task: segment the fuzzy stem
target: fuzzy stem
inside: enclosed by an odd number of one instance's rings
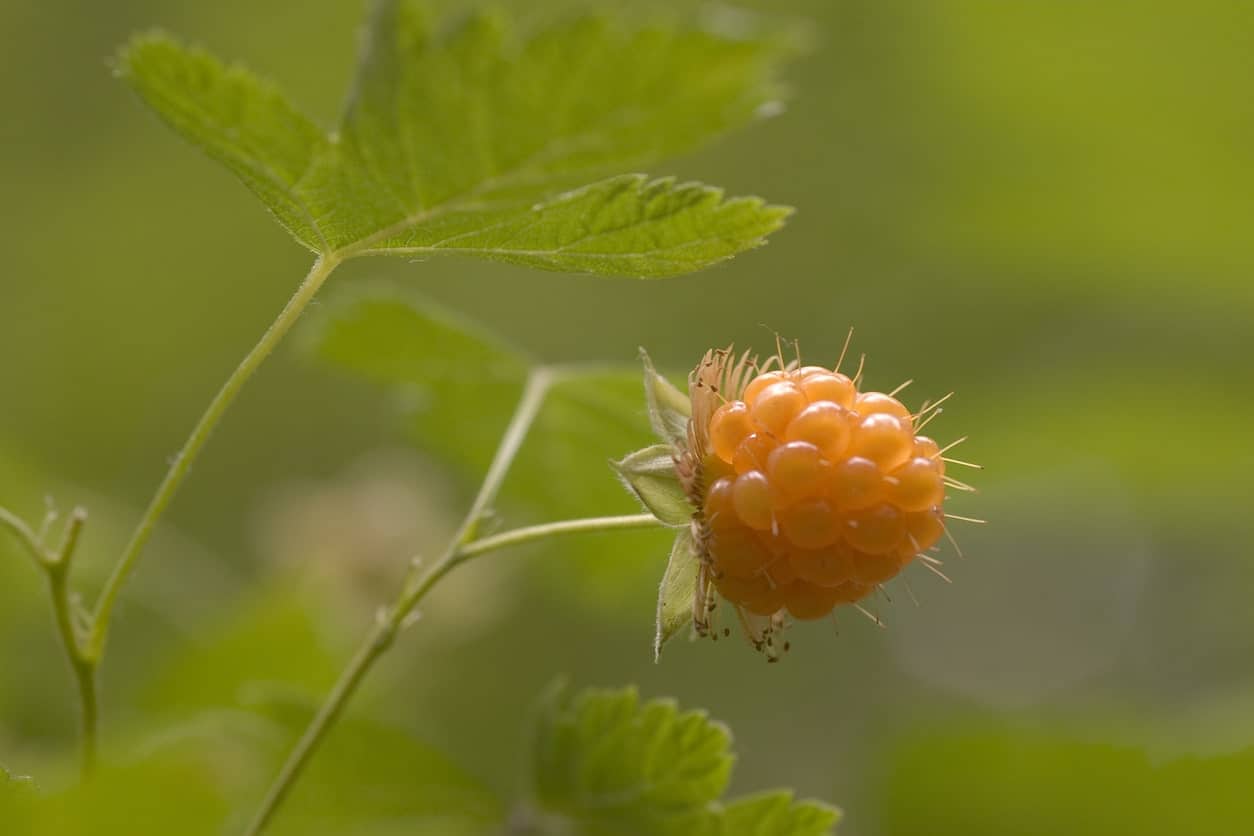
[[[158,522],[169,505],[215,428],[242,388],[285,336],[340,261],[340,257],[328,255],[317,259],[300,285],[278,316],[226,381],[208,406],[170,466],[100,594],[92,617],[86,650],[93,664],[97,664],[106,643],[113,610],[121,590],[135,567]]]

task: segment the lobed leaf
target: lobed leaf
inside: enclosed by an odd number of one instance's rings
[[[574,696],[558,689],[545,701],[537,731],[532,763],[534,795],[544,811],[568,819],[574,832],[598,836],[823,836],[830,833],[840,815],[835,808],[813,801],[794,801],[791,791],[778,790],[724,803],[719,800],[728,783],[733,762],[730,731],[698,711],[681,712],[672,701],[660,700],[641,703],[634,688],[618,690],[588,690]]]
[[[117,62],[117,71],[172,128],[231,170],[267,207],[299,242],[318,253],[329,248],[312,207],[300,184],[317,157],[326,154],[327,139],[320,129],[299,112],[275,86],[258,78],[244,68],[226,66],[203,50],[186,48],[159,32],[139,35],[124,47]]]
[[[830,833],[841,817],[840,811],[831,805],[811,800],[795,801],[791,791],[777,790],[739,799],[725,806],[721,836],[824,836]]]
[[[303,245],[319,253],[346,257],[365,254],[460,253],[552,270],[653,277],[690,272],[756,246],[782,224],[789,211],[747,198],[728,199],[711,187],[621,174],[693,147],[766,111],[778,93],[773,77],[784,51],[770,34],[734,38],[689,24],[630,29],[602,16],[584,16],[520,37],[500,15],[477,13],[460,25],[440,30],[427,19],[419,0],[381,0],[368,29],[352,94],[339,126],[326,134],[298,111],[273,85],[158,33],[140,36],[122,49],[118,72],[171,127],[232,170]]]
[[[725,790],[732,767],[729,730],[698,711],[680,712],[674,702],[657,700],[641,704],[634,688],[615,691],[590,690],[573,697],[559,696],[545,708],[533,761],[535,793],[539,802],[548,810],[566,815],[595,832],[649,833],[673,831],[677,823],[699,821],[709,815],[713,803]]]

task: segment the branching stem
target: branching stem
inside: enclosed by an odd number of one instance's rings
[[[458,565],[492,551],[564,534],[652,527],[661,524],[648,514],[575,519],[521,528],[476,540],[475,534],[481,519],[497,496],[512,463],[542,404],[554,377],[554,370],[542,368],[533,371],[483,482],[467,514],[440,558],[425,571],[415,562],[395,602],[383,613],[298,741],[271,786],[245,836],[261,836],[308,763],[377,660],[391,646],[410,615],[428,592]]]

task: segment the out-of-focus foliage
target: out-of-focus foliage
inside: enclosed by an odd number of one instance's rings
[[[1186,833],[1207,836],[1239,832],[1248,813],[1248,789],[1254,776],[1254,751],[1246,749],[1208,758],[1182,757],[1152,759],[1143,750],[1129,746],[1075,739],[1069,732],[996,726],[923,734],[890,751],[891,760],[884,787],[886,811],[882,832],[894,836],[936,831],[998,836],[1010,830],[1023,836],[1044,836],[1061,833],[1083,836],[1116,833],[1134,833],[1152,836]],[[1043,786],[1052,789],[1047,800],[1039,796]]]
[[[379,290],[351,295],[323,311],[307,329],[311,348],[322,360],[387,386],[407,416],[415,443],[460,469],[469,482],[485,472],[530,372],[541,365],[534,358],[487,335],[483,328],[442,310],[412,293],[400,295]],[[504,502],[523,506],[524,512],[539,520],[633,512],[639,508],[616,481],[610,462],[649,441],[640,372],[633,367],[586,367],[552,364],[545,371],[556,376],[544,404],[512,469],[503,494]],[[603,599],[625,580],[656,572],[667,548],[665,534],[634,532],[602,541],[595,550],[564,543],[544,546],[546,553],[563,553],[551,567],[570,593]]]

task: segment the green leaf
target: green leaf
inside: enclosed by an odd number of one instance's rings
[[[834,806],[811,800],[795,801],[790,791],[776,790],[742,798],[728,804],[724,810],[722,836],[824,836],[832,831],[842,814]]]
[[[642,347],[640,355],[644,368],[644,385],[651,426],[658,437],[674,446],[686,446],[688,439],[688,425],[691,414],[691,399],[656,370],[647,352]]]
[[[241,67],[227,67],[202,50],[185,48],[158,32],[135,37],[123,50],[117,63],[118,72],[172,128],[230,169],[261,200],[298,241],[315,252],[328,249],[317,219],[299,185],[318,157],[326,152],[326,138],[321,130],[298,111],[275,86],[257,78]]]
[[[790,210],[766,206],[757,198],[724,199],[722,190],[696,183],[677,184],[671,179],[648,180],[644,175],[623,175],[574,190],[536,204],[523,213],[517,206],[501,210],[451,214],[410,232],[403,240],[382,247],[362,250],[360,254],[428,255],[442,252],[469,255],[543,269],[582,273],[625,275],[647,278],[673,276],[698,270],[765,242],[765,236],[780,227]]]
[[[657,608],[654,653],[655,661],[659,660],[662,646],[679,632],[692,624],[694,602],[696,593],[699,562],[690,530],[685,529],[677,534],[659,590]]]
[[[534,791],[538,806],[575,824],[574,831],[589,836],[797,836],[823,836],[830,833],[840,815],[834,807],[813,801],[794,801],[791,791],[777,790],[723,803],[718,800],[728,783],[734,758],[730,751],[731,732],[701,711],[681,712],[671,700],[656,700],[641,704],[635,689],[587,690],[573,697],[559,687],[543,702],[532,764]]]
[[[689,24],[630,29],[599,15],[575,19],[520,37],[508,20],[493,14],[474,14],[459,26],[434,27],[417,0],[382,0],[369,27],[352,95],[340,123],[329,135],[312,124],[272,85],[158,33],[137,37],[120,53],[119,72],[169,125],[234,171],[302,244],[318,253],[347,257],[365,254],[462,253],[553,270],[652,277],[689,272],[754,247],[782,224],[789,211],[751,198],[725,200],[720,190],[622,173],[684,151],[774,108],[776,68],[785,52],[779,39],[763,33],[736,39]]]
[[[535,794],[543,808],[569,817],[595,833],[674,833],[678,824],[704,820],[728,783],[733,760],[729,751],[730,732],[700,711],[680,712],[674,702],[657,700],[641,704],[634,688],[616,691],[590,690],[573,697],[558,694],[544,710],[533,760]]]
[[[657,519],[669,526],[686,526],[691,522],[694,510],[678,480],[675,470],[674,449],[667,444],[657,444],[634,452],[612,464],[627,487]]]

